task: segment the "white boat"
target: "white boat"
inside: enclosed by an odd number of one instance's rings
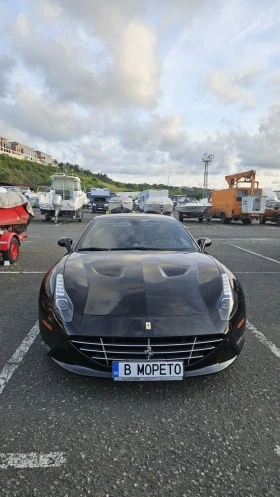
[[[179,214],[179,221],[183,221],[184,218],[198,218],[201,223],[205,215],[207,218],[207,212],[212,206],[211,202],[210,204],[207,199],[203,199],[199,201],[194,197],[186,197],[181,200],[176,204],[175,209]]]
[[[170,215],[173,209],[173,201],[169,197],[169,190],[146,190],[141,192],[139,200],[139,208],[140,212],[148,213],[165,214]]]
[[[124,196],[114,196],[109,199],[108,208],[109,212],[112,213],[128,213],[132,212],[133,208],[133,201],[130,197]]]
[[[39,200],[40,192],[34,192],[29,189],[29,188],[24,192],[22,192],[28,200],[30,204],[33,208],[35,207],[39,207]]]
[[[140,212],[145,212],[144,210],[144,206],[148,200],[153,199],[151,198],[156,199],[155,204],[159,203],[159,199],[164,199],[164,200],[169,198],[169,191],[167,190],[155,190],[151,189],[149,190],[145,190],[140,193],[139,202],[139,208]],[[158,208],[156,208],[156,212],[158,212]],[[173,201],[172,204],[173,206]]]
[[[143,212],[146,213],[153,213],[158,214],[171,215],[173,208],[173,202],[170,198],[161,196],[149,196],[145,201],[143,207]]]
[[[45,219],[48,221],[52,219],[56,222],[58,217],[61,216],[69,217],[73,219],[82,220],[82,209],[86,201],[86,193],[82,191],[80,178],[75,175],[57,174],[51,176],[52,183],[49,191],[39,196],[39,206],[42,215],[45,215]]]

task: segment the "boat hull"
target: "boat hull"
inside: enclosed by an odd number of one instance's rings
[[[156,202],[150,201],[152,202],[147,202],[144,204],[143,211],[145,213],[153,213],[158,214],[171,215],[173,208],[173,202],[172,204],[161,202]]]
[[[0,228],[5,230],[6,229],[12,229],[15,233],[19,234],[26,231],[28,225],[31,219],[30,215],[27,211],[24,205],[20,205],[20,206],[8,208],[0,208]]]
[[[56,217],[54,216],[63,217],[72,217],[82,210],[84,203],[84,197],[78,198],[74,201],[70,201],[66,200],[62,201],[60,205],[54,205],[51,201],[55,195],[52,195],[50,199],[42,199],[41,197],[40,204],[40,211],[42,215],[46,215],[50,217]]]
[[[175,211],[182,213],[186,216],[188,215],[191,216],[195,217],[204,215],[210,208],[210,205],[209,207],[201,206],[201,208],[188,208],[187,206],[183,206],[178,208],[175,207]]]
[[[131,201],[109,201],[108,209],[110,213],[114,214],[115,213],[131,213],[133,209],[133,202]]]
[[[212,206],[211,204],[207,205],[203,205],[195,204],[194,205],[188,204],[179,205],[177,204],[175,208],[175,211],[184,215],[184,217],[200,217],[206,214],[207,212]]]

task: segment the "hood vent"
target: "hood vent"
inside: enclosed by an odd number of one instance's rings
[[[119,278],[123,276],[125,270],[125,266],[124,265],[108,261],[100,260],[101,261],[96,261],[92,264],[92,268],[94,272],[99,274],[103,276],[107,276],[113,278]]]
[[[181,276],[185,275],[190,271],[190,267],[189,266],[173,264],[161,264],[160,266],[160,270],[163,276],[168,278]]]

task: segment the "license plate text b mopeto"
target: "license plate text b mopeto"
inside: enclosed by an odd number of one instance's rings
[[[157,361],[135,362],[133,361],[129,362],[124,361],[118,362],[117,361],[112,363],[112,375],[114,380],[119,381],[151,381],[182,380],[184,376],[184,366],[182,361]]]

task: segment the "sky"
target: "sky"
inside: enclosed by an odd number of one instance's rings
[[[0,0],[0,135],[47,152],[59,161],[70,162],[96,173],[105,173],[116,181],[158,183],[182,186],[203,186],[204,165],[201,159],[204,154],[213,154],[214,158],[209,165],[208,187],[213,188],[226,188],[225,175],[255,168],[260,185],[280,190],[280,0],[117,0]]]

